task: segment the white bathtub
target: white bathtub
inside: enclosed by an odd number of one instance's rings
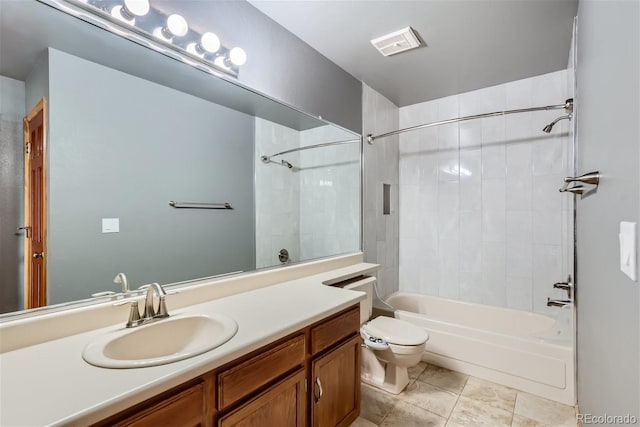
[[[458,301],[424,295],[404,293],[394,293],[386,301],[396,309],[395,317],[408,321],[427,330],[430,337],[423,357],[424,361],[505,385],[569,405],[574,405],[576,400],[575,391],[574,356],[572,333],[573,307],[558,309],[558,319],[534,313]]]

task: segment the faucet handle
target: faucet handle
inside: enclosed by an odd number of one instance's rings
[[[572,295],[572,286],[570,283],[566,282],[558,282],[553,285],[554,290],[555,289],[561,289],[566,291],[567,292],[567,296],[570,300],[571,299]]]
[[[166,298],[163,294],[159,299],[159,306],[158,311],[155,316],[156,317],[158,318],[169,317],[168,311],[167,310],[165,298]]]
[[[127,322],[126,327],[129,328],[136,326],[140,323],[141,318],[139,313],[138,302],[134,300],[131,304],[131,308],[128,321]]]

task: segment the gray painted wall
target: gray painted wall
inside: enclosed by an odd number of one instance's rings
[[[195,97],[50,49],[50,142],[49,256],[48,263],[50,304],[88,297],[91,293],[103,290],[115,290],[112,280],[119,271],[125,272],[134,287],[153,281],[165,283],[239,270],[254,269],[253,143],[254,135],[253,117],[227,109]],[[168,206],[169,200],[199,202],[230,202],[235,210],[209,210],[175,209]],[[120,233],[101,234],[101,218],[120,218]]]
[[[242,1],[195,1],[181,2],[179,10],[193,28],[212,31],[219,35],[224,46],[240,46],[247,52],[248,58],[247,63],[241,67],[239,81],[313,115],[319,115],[328,120],[361,134],[362,124],[362,83],[244,0]],[[167,11],[175,11],[175,0],[161,0],[153,3],[158,7]]]
[[[25,114],[25,85],[22,81],[0,76],[0,313],[17,310],[22,307],[23,295],[22,279],[23,263],[23,251],[24,235],[16,232],[16,228],[22,226],[24,221],[23,207],[24,203],[23,190],[24,163],[23,158],[23,118]]]
[[[398,290],[399,226],[399,149],[398,136],[392,136],[371,145],[365,141],[363,145],[364,172],[363,189],[363,249],[366,262],[378,263],[382,266],[377,275],[379,292],[382,298]],[[378,134],[399,129],[399,108],[373,89],[363,84],[363,134]],[[391,184],[391,196],[390,215],[383,215],[383,184]]]
[[[29,74],[25,80],[25,94],[26,110],[31,110],[38,102],[42,97],[49,98],[49,54],[48,50],[44,50],[37,58]]]
[[[597,169],[604,175],[596,194],[577,201],[577,312],[578,402],[581,413],[617,415],[631,414],[640,418],[640,291],[640,285],[626,277],[619,269],[619,221],[639,222],[639,149],[640,133],[637,122],[640,115],[639,95],[640,57],[640,3],[633,1],[602,1],[582,0],[579,7],[578,20],[577,78],[576,104],[579,174]]]

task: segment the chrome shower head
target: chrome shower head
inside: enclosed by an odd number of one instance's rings
[[[560,121],[563,120],[567,119],[568,120],[572,118],[572,114],[568,114],[557,118],[543,128],[543,132],[548,133],[550,133],[553,128],[554,125]]]

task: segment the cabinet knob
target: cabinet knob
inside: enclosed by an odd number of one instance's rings
[[[322,396],[323,395],[323,391],[320,379],[318,376],[315,381],[318,389],[318,393],[316,397],[316,402],[318,402]]]

